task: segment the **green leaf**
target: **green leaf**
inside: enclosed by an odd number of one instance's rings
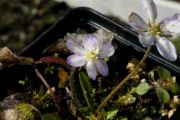
[[[41,98],[44,94],[45,94],[43,85],[41,85],[39,91],[39,93],[38,93]]]
[[[154,90],[156,90],[156,93],[160,102],[165,103],[166,103],[170,100],[170,96],[168,92],[164,89],[159,87],[158,87]]]
[[[160,80],[164,80],[171,77],[171,73],[166,69],[160,66],[159,67],[158,65],[157,70]]]
[[[179,85],[176,83],[175,83],[171,85],[169,89],[171,92],[175,94],[180,93],[180,85]]]
[[[115,107],[112,107],[108,109],[107,114],[107,120],[111,120],[114,119],[114,118],[119,110],[119,109]]]
[[[92,88],[90,80],[88,76],[85,72],[80,72],[81,80],[82,78],[85,83],[86,84],[84,84],[86,88],[90,93],[92,90]]]
[[[80,72],[79,77],[80,84],[83,92],[83,94],[85,98],[87,104],[91,112],[94,112],[95,111],[94,106],[93,99],[91,95],[92,89],[92,87],[90,83],[90,80],[86,73],[82,72]]]
[[[85,106],[81,106],[83,107],[78,108],[78,112],[79,111],[83,113],[89,113],[89,107]]]
[[[48,113],[43,115],[43,120],[63,120],[63,119],[59,117],[55,114],[51,113]]]
[[[172,41],[174,44],[176,48],[177,52],[180,52],[180,37],[178,35],[178,37],[172,40]]]
[[[128,118],[124,116],[120,116],[120,118],[119,116],[117,120],[128,120]]]
[[[146,94],[150,88],[150,87],[147,83],[143,82],[144,83],[141,83],[137,86],[136,91],[137,94],[142,95]]]

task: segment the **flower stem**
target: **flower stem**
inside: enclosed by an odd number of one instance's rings
[[[37,68],[35,68],[35,72],[38,77],[39,77],[46,87],[50,92],[50,96],[51,95],[54,102],[58,110],[59,113],[61,111],[56,99],[56,98],[50,86],[42,75]]]
[[[145,61],[149,54],[151,50],[151,47],[149,47],[146,51],[143,57],[139,63],[132,72],[127,75],[115,88],[111,91],[101,103],[98,107],[95,112],[98,113],[99,113],[99,112],[108,102],[122,87],[135,73],[138,73],[138,70]]]

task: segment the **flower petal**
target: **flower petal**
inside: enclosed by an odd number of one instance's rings
[[[151,34],[150,32],[143,32],[138,35],[139,41],[143,47],[148,47],[153,45],[154,43],[154,38]]]
[[[94,36],[97,38],[99,45],[107,43],[112,41],[114,36],[113,37],[113,33],[104,29],[101,29],[97,30],[94,34]]]
[[[76,54],[72,55],[70,55],[67,59],[67,64],[68,64],[75,67],[79,67],[85,65],[87,61],[86,60],[84,56],[80,56]]]
[[[167,29],[163,26],[161,24],[161,31],[163,36],[172,36],[173,32],[168,29]]]
[[[82,46],[75,42],[71,40],[68,40],[66,44],[67,46],[71,51],[71,52],[75,53],[79,55],[84,55],[85,54],[85,50]]]
[[[160,23],[164,28],[165,31],[167,31],[167,30],[171,32],[172,33],[179,33],[180,31],[180,14],[179,13],[175,13],[175,14],[162,20]]]
[[[98,47],[98,43],[96,37],[92,34],[88,34],[86,38],[83,42],[83,44],[84,48],[88,50],[91,49],[97,49]]]
[[[109,42],[106,44],[101,45],[101,48],[99,52],[98,58],[104,58],[112,56],[114,54],[115,50],[114,46],[110,43],[112,42]]]
[[[161,38],[157,39],[156,45],[159,52],[163,57],[170,61],[174,61],[178,58],[177,57],[176,49],[172,42],[163,37],[159,37]]]
[[[137,14],[133,12],[132,12],[130,16],[128,18],[130,24],[134,27],[136,27],[134,28],[138,31],[142,31],[140,32],[145,31],[148,29],[148,26],[142,18]]]
[[[145,10],[146,14],[147,17],[150,23],[154,23],[157,17],[157,9],[155,4],[153,0],[142,0],[143,6]]]
[[[76,40],[74,41],[78,44],[81,44],[81,46],[83,42],[86,38],[87,34],[80,34],[70,33],[72,34],[68,33],[64,38],[65,41],[72,40]]]
[[[109,74],[109,70],[107,65],[105,61],[103,60],[97,60],[96,63],[96,67],[99,73],[103,76],[107,76]]]
[[[97,75],[97,71],[95,63],[92,61],[88,61],[86,65],[86,69],[89,77],[94,80],[95,80]]]

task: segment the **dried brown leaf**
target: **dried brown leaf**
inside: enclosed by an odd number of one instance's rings
[[[58,73],[58,76],[60,80],[58,84],[59,89],[60,88],[64,88],[67,81],[69,80],[70,76],[67,71],[66,71],[62,68],[61,68]]]
[[[24,65],[31,64],[35,61],[31,58],[27,57],[19,57],[14,54],[8,47],[4,47],[0,49],[0,63],[4,66],[10,66],[18,64]]]

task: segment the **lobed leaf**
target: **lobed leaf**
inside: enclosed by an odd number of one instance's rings
[[[171,73],[166,69],[163,67],[159,66],[158,65],[157,70],[160,80],[164,80],[171,77]]]
[[[176,94],[180,93],[180,85],[179,85],[176,83],[175,83],[171,85],[169,89],[172,93]]]
[[[137,85],[136,92],[138,95],[142,95],[146,94],[151,87],[146,83],[144,82],[142,84],[141,82],[138,86]]]
[[[158,86],[155,90],[158,97],[159,101],[163,103],[167,103],[170,99],[170,95],[169,94],[165,89],[159,87]]]

